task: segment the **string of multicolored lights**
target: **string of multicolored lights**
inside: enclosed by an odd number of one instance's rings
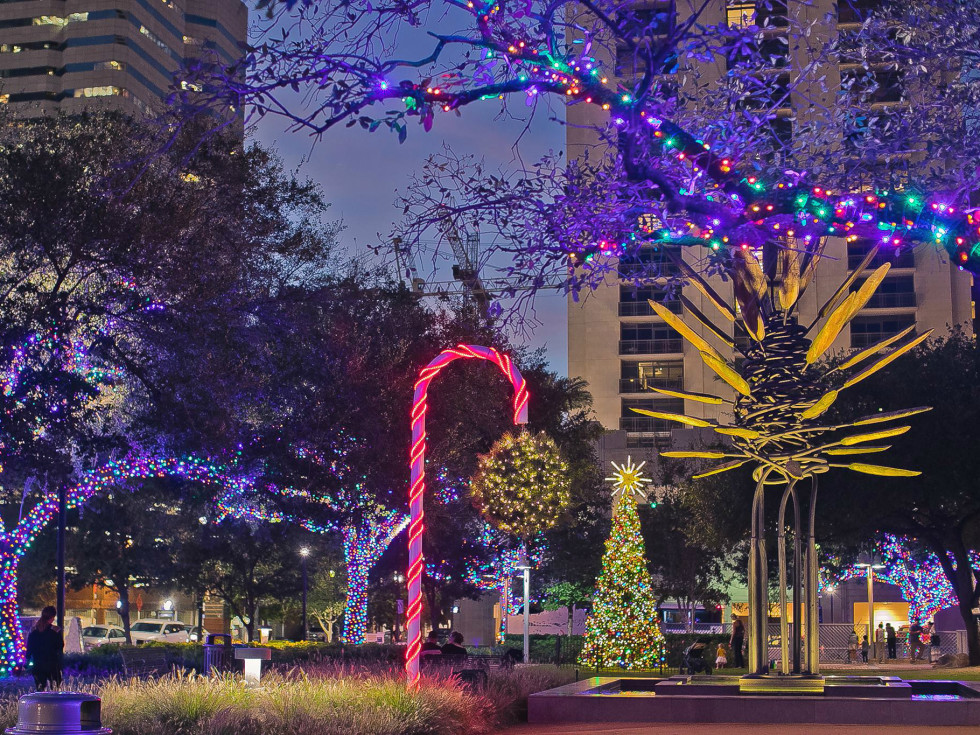
[[[409,523],[408,515],[396,511],[382,510],[375,516],[366,514],[360,523],[344,525],[342,529],[344,552],[348,583],[348,589],[344,615],[344,629],[342,639],[345,643],[358,644],[364,642],[367,623],[367,599],[368,575],[393,540]]]
[[[26,655],[22,630],[19,622],[17,595],[17,574],[19,561],[36,539],[39,533],[58,513],[58,492],[49,490],[19,521],[13,529],[0,531],[0,676],[9,675],[15,667],[23,665]],[[80,481],[68,489],[66,495],[69,508],[79,507],[91,498],[125,482],[155,478],[174,477],[186,480],[224,486],[248,485],[249,479],[237,477],[223,465],[195,457],[178,458],[132,456],[116,461],[111,461],[82,473]]]
[[[618,256],[631,252],[639,243],[703,244],[715,251],[757,247],[767,240],[790,238],[804,246],[828,235],[849,238],[867,237],[898,251],[926,241],[942,246],[959,267],[980,273],[980,215],[976,210],[962,209],[948,195],[882,188],[873,192],[831,192],[796,172],[786,171],[781,181],[766,182],[756,174],[742,172],[733,158],[714,154],[708,145],[658,113],[654,103],[639,104],[627,87],[613,86],[597,60],[585,50],[560,57],[548,51],[546,39],[518,38],[505,29],[498,29],[505,40],[496,40],[490,27],[500,9],[495,1],[466,3],[481,32],[481,40],[468,39],[468,44],[483,49],[484,61],[479,83],[473,88],[463,88],[463,78],[444,74],[441,81],[412,82],[404,79],[395,83],[379,77],[368,101],[402,100],[410,114],[420,114],[428,130],[433,108],[450,112],[479,99],[498,99],[520,91],[532,98],[543,92],[561,95],[569,101],[600,106],[618,127],[639,126],[652,131],[652,147],[687,164],[695,176],[705,177],[715,188],[706,198],[719,204],[717,211],[703,217],[688,211],[689,222],[680,229],[646,229],[637,224],[578,248],[573,254],[587,258],[597,253]]]
[[[333,491],[321,492],[268,482],[262,484],[260,489],[254,485],[229,487],[220,497],[218,503],[220,519],[231,517],[252,522],[288,523],[299,526],[312,533],[323,534],[339,532],[342,536],[347,578],[347,597],[345,602],[343,640],[352,644],[363,643],[367,624],[367,592],[370,572],[394,539],[408,525],[408,517],[403,513],[387,509],[371,496],[364,485],[351,479],[351,469],[346,460],[357,441],[341,430],[329,448],[329,454],[303,444],[293,447],[293,456],[325,469],[342,487]],[[323,522],[285,511],[267,500],[271,497],[295,500],[329,507],[336,520]]]
[[[900,587],[903,599],[909,603],[909,619],[911,623],[923,624],[934,618],[937,611],[958,605],[958,598],[937,557],[932,551],[918,558],[913,557],[908,538],[886,534],[877,549],[882,558],[883,568],[873,570],[874,580]],[[867,567],[854,565],[845,569],[833,579],[838,582],[867,578]],[[975,570],[980,571],[980,554],[970,552],[971,564]]]
[[[509,357],[491,348],[468,345],[460,345],[442,352],[423,369],[415,386],[411,418],[412,435],[410,455],[410,486],[409,565],[407,575],[408,594],[406,670],[409,689],[417,687],[420,679],[419,660],[421,649],[421,624],[422,598],[421,581],[424,564],[422,549],[422,534],[424,530],[423,498],[425,489],[425,469],[427,393],[431,381],[448,365],[458,359],[482,359],[496,365],[510,381],[514,389],[514,424],[524,424],[527,420],[528,394],[524,379]]]
[[[472,561],[468,566],[465,578],[469,583],[482,590],[497,592],[501,611],[501,621],[497,634],[498,642],[503,643],[506,636],[508,616],[519,613],[519,607],[514,600],[512,587],[514,579],[522,565],[520,549],[506,547],[506,539],[489,524],[484,523],[478,542],[484,547],[491,550],[492,554],[488,560],[483,563]],[[543,542],[539,540],[528,549],[528,562],[535,568],[539,565],[547,550]]]

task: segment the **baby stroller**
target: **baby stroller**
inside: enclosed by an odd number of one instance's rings
[[[684,650],[682,664],[680,671],[681,673],[696,674],[700,673],[711,674],[711,667],[709,662],[705,660],[704,655],[710,644],[710,639],[699,639]]]

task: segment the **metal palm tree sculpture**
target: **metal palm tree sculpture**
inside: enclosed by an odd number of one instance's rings
[[[749,569],[749,674],[767,673],[769,657],[766,630],[768,610],[766,545],[764,535],[765,490],[769,485],[782,487],[778,518],[779,593],[782,674],[817,674],[819,670],[819,637],[817,621],[818,566],[814,536],[814,515],[817,489],[816,476],[836,467],[873,475],[912,477],[919,472],[852,461],[852,457],[888,450],[877,442],[906,432],[910,426],[862,428],[898,420],[929,410],[924,407],[871,415],[846,424],[832,424],[821,419],[843,390],[870,376],[925,340],[931,332],[910,337],[914,326],[858,352],[833,369],[818,364],[842,330],[867,303],[887,273],[890,264],[883,264],[858,283],[879,251],[875,247],[819,311],[814,322],[806,326],[799,324],[799,303],[821,257],[821,251],[808,252],[770,244],[759,254],[745,248],[736,250],[731,271],[737,312],[691,269],[680,263],[686,277],[722,315],[750,338],[743,349],[682,295],[687,312],[712,337],[744,357],[740,365],[725,357],[690,326],[659,303],[650,302],[653,310],[698,350],[705,364],[736,392],[734,401],[717,396],[654,388],[658,393],[706,404],[729,404],[734,420],[730,426],[680,414],[634,409],[638,413],[697,427],[708,427],[732,440],[730,451],[667,451],[663,456],[726,460],[694,477],[713,475],[751,463],[755,464]],[[793,608],[796,631],[790,642],[787,598],[786,511],[791,501],[794,520],[793,551]],[[810,479],[809,517],[804,578],[800,502],[796,486],[803,479]],[[799,620],[807,622],[805,664],[802,657]],[[801,586],[805,592],[805,616],[801,614]]]

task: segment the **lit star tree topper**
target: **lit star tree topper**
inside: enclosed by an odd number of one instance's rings
[[[611,463],[615,471],[612,476],[604,478],[608,481],[613,482],[613,488],[612,495],[615,500],[619,496],[635,496],[641,500],[646,500],[647,491],[644,486],[650,483],[651,479],[643,475],[642,471],[646,461],[641,462],[637,465],[633,463],[631,456],[628,456],[626,462],[621,465],[613,461]]]

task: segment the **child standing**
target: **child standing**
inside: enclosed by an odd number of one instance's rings
[[[716,653],[716,668],[721,669],[725,668],[727,664],[727,651],[723,643],[719,643]]]
[[[862,659],[864,663],[868,663],[869,645],[868,635],[864,635],[862,639],[861,646],[861,651]]]

